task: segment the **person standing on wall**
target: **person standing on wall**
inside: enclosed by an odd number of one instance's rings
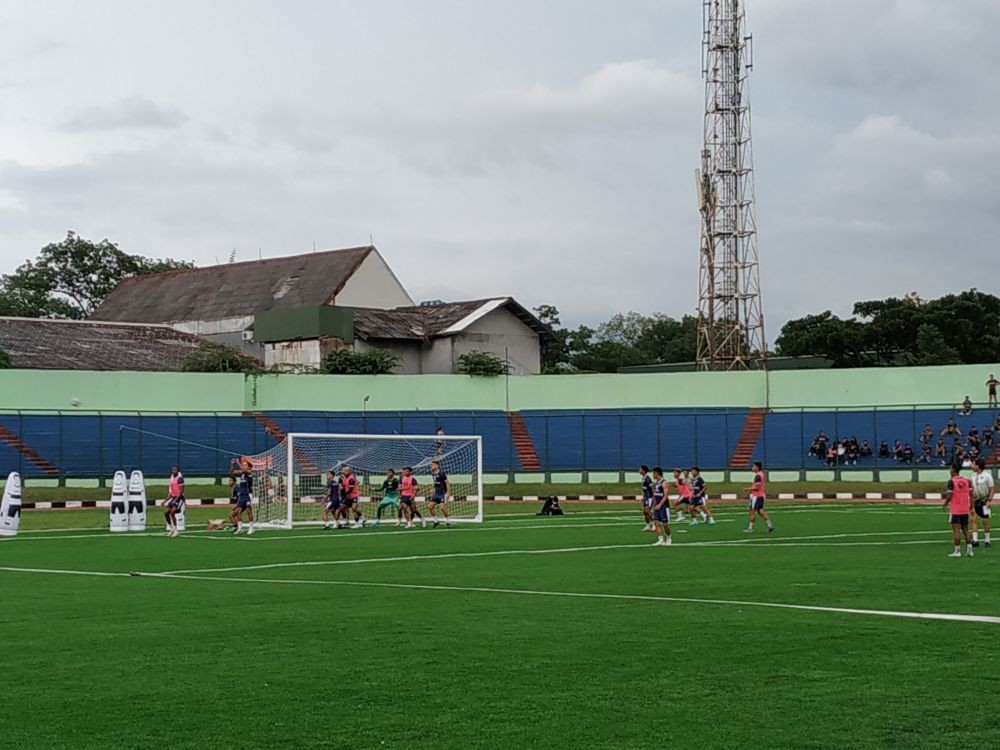
[[[997,396],[997,389],[1000,384],[995,375],[996,374],[991,373],[986,384],[988,391],[988,398],[989,408],[997,408],[998,403]]]

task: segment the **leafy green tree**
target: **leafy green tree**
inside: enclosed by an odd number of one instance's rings
[[[400,364],[400,358],[389,350],[377,348],[374,348],[358,352],[345,349],[329,353],[323,361],[323,371],[328,374],[353,375],[380,375],[392,373]]]
[[[196,348],[185,357],[182,368],[183,372],[214,373],[243,373],[250,374],[262,372],[262,366],[260,361],[245,354],[236,348],[215,342],[205,341]]]
[[[509,365],[506,361],[491,353],[479,351],[470,351],[460,356],[458,360],[458,371],[463,374],[482,377],[495,377],[509,373]]]
[[[190,263],[168,259],[151,259],[126,253],[107,239],[96,244],[69,231],[63,241],[46,245],[35,260],[25,262],[12,274],[4,275],[0,281],[0,314],[27,317],[42,317],[84,319],[125,277],[194,266]]]
[[[935,326],[925,322],[918,328],[915,344],[915,351],[904,354],[899,364],[920,366],[927,365],[935,365],[958,364],[962,362],[958,351],[949,345],[941,331]]]
[[[537,318],[552,331],[556,340],[544,340],[541,344],[541,366],[542,372],[547,374],[560,372],[568,366],[568,351],[566,341],[566,332],[562,327],[559,310],[553,305],[546,304],[533,308]]]
[[[853,319],[845,320],[833,315],[831,311],[826,311],[817,315],[811,315],[786,323],[776,341],[777,353],[783,356],[823,356],[833,361],[836,367],[858,367],[874,364],[867,352],[867,344],[864,325]]]

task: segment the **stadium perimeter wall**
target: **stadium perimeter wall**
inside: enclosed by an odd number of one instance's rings
[[[477,378],[454,375],[362,376],[213,374],[0,370],[0,409],[36,411],[163,411],[239,413],[245,411],[321,411],[500,410],[505,411],[636,408],[829,408],[919,406],[960,403],[967,393],[977,404],[985,400],[985,381],[991,372],[1000,372],[1000,364],[937,367],[726,373],[675,373]]]

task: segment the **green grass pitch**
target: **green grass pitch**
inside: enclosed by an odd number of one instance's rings
[[[674,546],[656,549],[635,505],[572,504],[563,518],[536,518],[534,505],[491,505],[484,524],[406,531],[397,529],[260,531],[250,539],[196,529],[221,509],[190,509],[189,532],[174,540],[161,535],[158,511],[151,511],[149,535],[111,535],[99,530],[54,531],[52,527],[95,527],[106,523],[106,511],[26,511],[18,538],[0,541],[0,631],[3,702],[0,747],[147,748],[921,748],[986,747],[1000,742],[1000,723],[994,706],[1000,674],[1000,548],[978,550],[975,559],[949,559],[950,531],[939,507],[914,505],[773,505],[777,533],[741,534],[746,518],[742,506],[719,507],[716,527],[675,525]],[[902,613],[986,616],[982,621],[905,617]]]

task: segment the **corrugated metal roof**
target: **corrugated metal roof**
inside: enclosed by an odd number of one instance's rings
[[[554,339],[554,334],[532,314],[510,297],[496,298],[398,308],[389,310],[373,309],[355,309],[354,314],[355,333],[365,339],[401,339],[420,340],[451,335],[459,333],[480,318],[499,308],[505,308],[545,340]]]
[[[180,332],[165,326],[0,317],[0,347],[10,353],[14,368],[116,371],[180,371],[185,357],[204,340],[199,337]]]
[[[362,262],[376,248],[368,246],[270,259],[164,272],[125,279],[90,316],[92,320],[150,323],[173,323],[185,321],[209,321],[253,315],[254,311],[325,305],[340,291]]]

